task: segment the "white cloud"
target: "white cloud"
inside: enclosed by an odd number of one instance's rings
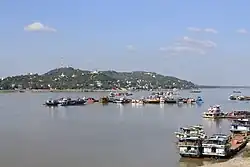
[[[199,32],[204,32],[216,34],[218,33],[218,31],[212,28],[203,28],[205,29],[201,28],[193,27],[188,27],[187,29],[188,31]]]
[[[28,25],[24,27],[24,30],[27,31],[41,31],[52,32],[56,32],[56,29],[53,28],[42,24],[43,23],[38,22],[34,22],[34,23]]]
[[[135,51],[136,50],[134,46],[132,45],[128,45],[126,46],[127,50],[131,51]]]
[[[214,33],[214,34],[218,33],[218,31],[214,29],[210,28],[205,28],[204,31],[210,33]]]
[[[188,27],[187,29],[190,31],[198,32],[202,31],[202,29],[194,27]]]
[[[212,48],[218,47],[216,46],[218,45],[214,42],[209,40],[200,40],[194,39],[186,36],[181,40],[179,41],[182,42],[183,42],[187,44],[187,45],[191,45],[199,47]]]
[[[248,34],[248,31],[246,29],[242,28],[240,29],[239,30],[238,28],[237,33],[245,34]]]
[[[161,51],[165,51],[171,54],[175,54],[173,55],[180,54],[186,54],[190,53],[194,54],[203,55],[207,53],[207,51],[211,50],[212,49],[217,47],[217,45],[215,42],[208,40],[202,40],[194,39],[186,36],[176,42],[172,45],[168,47],[161,47],[160,49]]]

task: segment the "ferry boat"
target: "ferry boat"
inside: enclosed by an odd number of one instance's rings
[[[201,157],[202,155],[202,140],[204,140],[198,137],[186,137],[188,138],[183,138],[179,140],[178,145],[179,149],[179,153],[181,157]]]
[[[208,111],[203,113],[203,118],[212,118],[214,119],[223,118],[225,117],[225,113],[222,112],[220,106],[221,105],[217,105],[209,107]]]
[[[230,131],[233,133],[237,134],[242,133],[250,134],[250,120],[248,119],[237,119],[233,120],[233,121],[231,125]]]
[[[203,156],[214,157],[212,156],[219,157],[228,157],[230,155],[231,141],[231,137],[230,135],[220,134],[215,134],[213,135],[207,139],[204,140],[202,144],[203,150],[202,154]]]
[[[180,139],[190,137],[198,137],[202,139],[205,139],[207,137],[205,133],[204,134],[203,126],[199,125],[194,125],[196,126],[186,127],[181,127],[179,131],[177,132],[175,132],[176,138]]]

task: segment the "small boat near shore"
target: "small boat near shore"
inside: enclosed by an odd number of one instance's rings
[[[244,136],[240,135],[234,135],[218,134],[214,134],[208,138],[204,139],[198,138],[200,137],[188,137],[180,139],[178,143],[179,153],[181,157],[196,158],[210,158],[223,159],[227,159],[235,155],[246,146],[247,142],[246,138]]]

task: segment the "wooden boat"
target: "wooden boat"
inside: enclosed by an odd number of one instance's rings
[[[107,104],[109,102],[109,98],[107,97],[104,97],[100,98],[99,102],[103,104]]]
[[[160,99],[158,98],[156,99],[146,99],[146,103],[153,104],[160,104]]]

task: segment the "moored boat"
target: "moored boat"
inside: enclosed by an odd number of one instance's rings
[[[201,157],[202,155],[202,140],[204,140],[198,137],[185,137],[187,138],[183,138],[179,140],[178,145],[179,149],[179,153],[181,157]]]
[[[198,137],[202,139],[205,139],[206,138],[206,134],[204,133],[203,126],[199,125],[194,125],[196,126],[185,127],[181,127],[179,131],[177,132],[175,132],[176,138],[180,139],[190,137]]]
[[[232,95],[230,95],[229,98],[229,100],[237,100],[238,98],[238,96]]]
[[[236,111],[232,111],[225,114],[225,118],[237,119],[244,118],[250,118],[250,112],[249,111],[235,110]]]
[[[230,131],[235,134],[250,134],[250,120],[248,119],[235,119],[234,121],[233,119],[231,126]]]
[[[208,111],[203,113],[203,118],[212,118],[214,119],[223,118],[225,117],[225,113],[222,112],[220,106],[221,105],[214,105],[216,106],[212,106],[208,108]]]
[[[201,93],[201,90],[197,89],[198,90],[191,90],[190,93]]]
[[[46,101],[45,104],[47,106],[52,106],[50,107],[54,106],[58,106],[60,104],[58,100],[54,100],[50,99]]]
[[[86,104],[86,100],[83,98],[78,98],[74,100],[70,98],[66,98],[68,99],[64,99],[64,101],[59,105],[64,106],[72,106],[81,105],[85,105]]]
[[[215,134],[206,139],[202,142],[203,151],[202,154],[203,156],[214,157],[228,157],[230,155],[231,141],[231,137],[230,135],[220,134]]]
[[[103,104],[105,104],[109,103],[109,98],[107,96],[105,97],[100,98],[99,102]]]

